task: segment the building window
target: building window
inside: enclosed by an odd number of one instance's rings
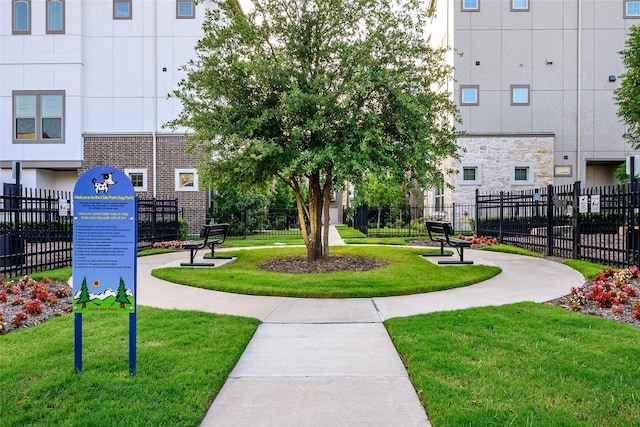
[[[479,85],[467,85],[465,86],[460,86],[461,96],[460,105],[479,105]]]
[[[139,192],[147,191],[147,169],[125,169],[125,173],[129,178],[134,188],[134,191]]]
[[[114,0],[113,7],[113,19],[132,19],[132,0]]]
[[[512,85],[511,88],[511,106],[519,105],[517,106],[523,105],[525,106],[530,105],[530,99],[529,95],[530,91],[530,85]]]
[[[460,169],[460,179],[459,183],[462,185],[478,185],[482,183],[482,173],[481,164],[477,163],[462,163]]]
[[[633,1],[625,0],[624,5],[624,18],[640,18],[640,1]]]
[[[478,11],[479,9],[479,1],[481,0],[462,0],[462,11]]]
[[[65,30],[64,9],[64,0],[47,0],[46,11],[46,20],[47,24],[46,33],[51,34],[64,34]]]
[[[176,19],[191,19],[195,18],[195,7],[194,0],[176,0]]]
[[[13,91],[13,122],[14,126],[13,137],[13,143],[19,143],[32,142],[41,143],[64,142],[64,91],[45,91],[41,92],[27,91]]]
[[[12,34],[31,34],[31,0],[12,0]]]
[[[198,177],[196,169],[176,169],[175,176],[175,191],[198,191]]]
[[[529,163],[520,163],[518,164],[512,164],[510,182],[514,185],[533,185],[533,164]]]
[[[512,0],[511,7],[511,11],[529,11],[529,0]]]

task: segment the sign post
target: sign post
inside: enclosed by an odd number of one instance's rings
[[[111,313],[129,313],[129,375],[135,375],[136,340],[137,236],[137,202],[131,182],[125,174],[111,166],[97,166],[87,171],[80,176],[74,188],[73,199],[73,265],[72,270],[73,282],[74,342],[75,352],[74,356],[75,370],[79,373],[82,369],[82,314],[97,315]]]

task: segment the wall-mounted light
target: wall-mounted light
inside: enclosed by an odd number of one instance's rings
[[[617,79],[616,75],[609,75],[609,82],[615,82]]]
[[[475,61],[475,65],[478,66],[480,66],[480,61]]]
[[[551,61],[547,59],[546,61],[545,59],[545,64],[548,65],[553,65],[553,61]]]

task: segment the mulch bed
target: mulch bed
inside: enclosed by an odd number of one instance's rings
[[[384,267],[385,263],[374,259],[362,257],[332,256],[318,260],[314,262],[308,262],[306,257],[296,256],[280,257],[268,259],[259,266],[260,269],[271,272],[290,273],[325,273],[341,271],[367,271]]]

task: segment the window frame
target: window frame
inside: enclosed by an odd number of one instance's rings
[[[148,169],[125,169],[124,171],[127,176],[131,182],[133,186],[135,192],[144,192],[148,191]],[[131,177],[133,174],[138,175],[142,175],[142,185],[138,186],[134,185],[133,181]]]
[[[530,0],[523,0],[526,2],[526,6],[524,7],[516,7],[515,2],[519,0],[511,0],[511,12],[529,12],[530,10]]]
[[[197,169],[193,168],[187,169],[175,169],[175,191],[193,191],[197,192],[199,187],[199,179]],[[193,181],[191,185],[186,185],[182,183],[182,177],[187,174],[193,174]]]
[[[460,171],[459,180],[459,185],[481,185],[483,180],[482,175],[482,164],[480,163],[465,162],[460,164],[459,173]],[[465,179],[464,174],[465,170],[474,170],[475,175],[475,179],[471,180]]]
[[[513,185],[534,185],[534,167],[533,163],[527,162],[521,162],[519,163],[512,163],[510,170],[510,183]],[[526,169],[527,173],[527,180],[522,180],[516,179],[516,170],[520,169]]]
[[[531,92],[530,85],[516,84],[510,86],[510,106],[531,106]],[[514,99],[515,91],[520,89],[526,89],[527,93],[527,102],[519,102]]]
[[[465,7],[465,0],[461,0],[461,11],[464,12],[476,12],[480,10],[480,0],[474,0],[475,2],[475,7]]]
[[[66,98],[65,91],[57,90],[34,91],[17,90],[12,92],[12,144],[65,144],[65,139]],[[17,123],[16,96],[35,96],[34,135],[34,139],[25,139],[17,138]],[[42,109],[42,96],[61,95],[60,138],[42,138],[43,126],[43,119],[54,117],[52,116],[44,116]]]
[[[116,20],[131,20],[132,18],[132,0],[113,0],[113,19]],[[120,4],[126,4],[128,7],[128,15],[126,16],[118,16],[117,13],[117,6]]]
[[[46,34],[65,34],[65,0],[46,0]],[[49,25],[50,23],[50,5],[53,3],[60,3],[61,9],[61,14],[60,23],[61,29],[51,29]]]
[[[624,0],[623,5],[623,17],[626,19],[640,19],[640,1],[634,0]],[[631,14],[631,16],[628,12],[629,10],[628,6],[631,4],[638,4],[639,12],[638,14]]]
[[[176,0],[176,19],[195,19],[195,0]],[[191,4],[191,14],[189,15],[184,15],[180,14],[180,4],[182,3],[187,3]]]
[[[479,85],[460,85],[460,106],[475,106],[479,105],[479,97],[480,93],[479,89]],[[464,97],[464,91],[467,89],[471,89],[475,90],[475,96],[476,98],[474,102],[465,102]]]
[[[11,17],[12,35],[26,35],[31,34],[31,21],[32,13],[31,0],[12,0],[11,9]],[[16,9],[17,5],[22,3],[26,4],[27,10],[27,16],[26,29],[16,29]]]

